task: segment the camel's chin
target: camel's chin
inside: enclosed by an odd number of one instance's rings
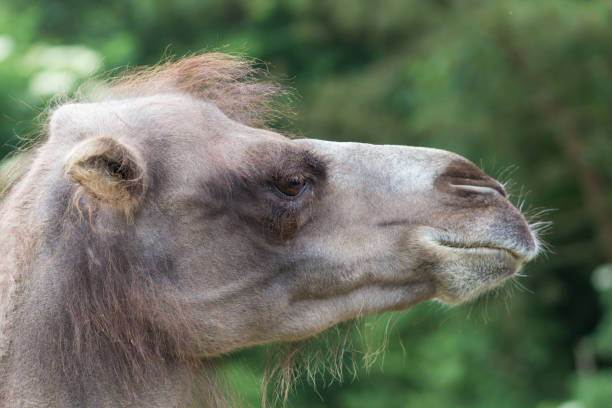
[[[489,245],[485,246],[471,245],[459,246],[437,241],[431,241],[427,243],[429,255],[435,258],[435,275],[437,279],[436,298],[446,303],[455,304],[467,301],[500,284],[505,280],[518,272],[526,260],[519,254],[511,249]]]

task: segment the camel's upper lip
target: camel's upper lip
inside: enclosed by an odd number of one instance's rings
[[[436,239],[436,243],[442,246],[459,250],[474,251],[481,250],[485,250],[502,251],[506,252],[513,257],[516,261],[523,262],[527,261],[527,257],[523,255],[514,249],[505,246],[501,246],[493,243],[485,242],[465,242],[455,241],[444,239]]]
[[[431,228],[426,227],[420,230],[420,238],[436,247],[446,248],[456,252],[482,256],[504,253],[508,254],[518,263],[524,263],[529,261],[536,256],[538,251],[537,244],[533,249],[511,241],[505,242],[499,242],[489,239],[480,239],[477,237],[466,237]]]

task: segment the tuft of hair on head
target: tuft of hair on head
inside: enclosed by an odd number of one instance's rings
[[[248,126],[266,128],[291,114],[291,109],[287,104],[291,98],[291,93],[277,84],[270,81],[267,69],[259,61],[219,52],[189,55],[178,60],[171,57],[153,66],[136,68],[124,71],[109,81],[110,88],[108,94],[111,99],[116,99],[155,95],[156,94],[177,92],[186,93],[213,104],[231,118]]]
[[[65,177],[79,184],[85,192],[107,207],[121,212],[130,217],[141,201],[146,189],[144,162],[134,150],[110,137],[102,136],[81,141],[68,154],[64,163],[64,173]]]

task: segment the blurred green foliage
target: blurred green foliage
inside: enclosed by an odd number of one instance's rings
[[[340,0],[330,1],[284,0],[109,0],[102,2],[90,0],[4,0],[0,5],[0,156],[8,154],[38,123],[31,119],[43,111],[52,93],[69,91],[88,75],[122,66],[154,63],[164,55],[213,50],[244,53],[270,63],[270,71],[298,90],[296,128],[306,136],[324,139],[431,146],[455,151],[473,160],[492,175],[513,180],[508,189],[528,208],[556,209],[542,217],[555,223],[547,238],[553,250],[526,268],[526,276],[508,284],[505,290],[453,310],[430,302],[403,313],[389,334],[387,352],[368,370],[361,368],[341,384],[321,380],[316,388],[300,384],[287,403],[293,407],[535,407],[612,408],[612,114],[612,4],[607,0],[507,0],[495,2],[484,0]],[[228,374],[245,404],[258,405],[258,381],[265,359],[263,347],[236,353],[227,364]],[[387,330],[378,328],[362,335],[382,338]]]

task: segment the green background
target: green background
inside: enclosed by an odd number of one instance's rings
[[[41,122],[37,118],[54,94],[71,92],[84,77],[118,67],[156,63],[163,55],[212,50],[240,53],[269,63],[269,70],[298,94],[292,131],[314,138],[428,146],[452,150],[469,158],[490,174],[511,181],[512,199],[535,214],[541,209],[553,209],[539,217],[554,224],[545,238],[552,249],[524,269],[525,276],[474,302],[453,309],[431,302],[396,315],[388,326],[388,316],[368,319],[355,341],[387,345],[385,351],[371,364],[359,350],[353,352],[358,367],[343,369],[344,382],[332,381],[338,373],[322,372],[313,388],[304,374],[286,404],[292,407],[514,407],[563,408],[612,407],[612,3],[608,0],[507,0],[341,0],[317,1],[295,0],[105,0],[1,0],[0,13],[0,157],[7,155]],[[243,405],[258,406],[258,383],[266,358],[266,347],[236,352],[224,367]]]

